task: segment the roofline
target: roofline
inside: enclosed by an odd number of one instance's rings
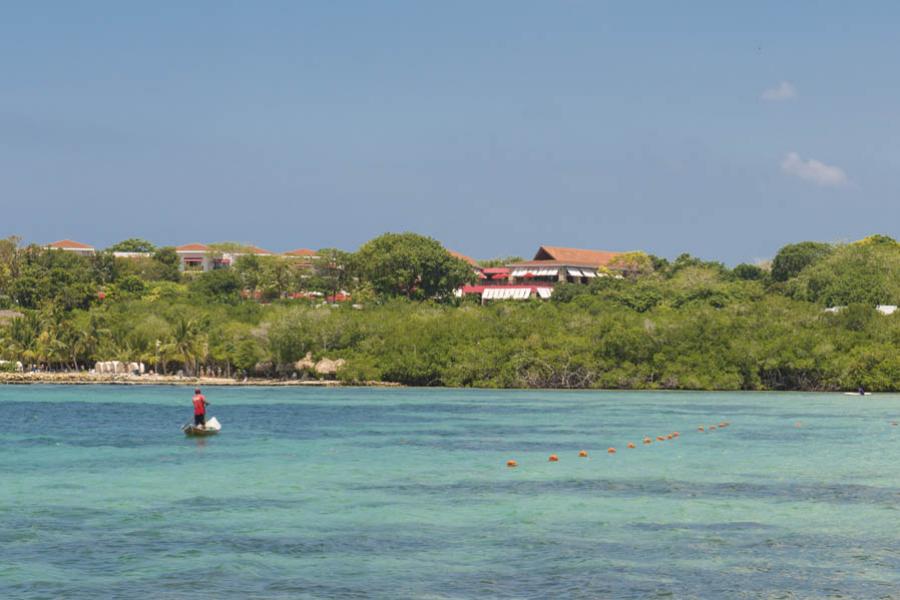
[[[517,268],[530,267],[542,268],[553,267],[569,267],[567,266],[582,268],[586,267],[596,269],[604,267],[606,265],[599,265],[595,263],[591,263],[570,261],[563,261],[539,260],[537,261],[525,261],[517,263],[512,263],[506,266],[506,268],[513,269]]]

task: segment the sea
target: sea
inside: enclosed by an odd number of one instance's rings
[[[745,392],[736,393],[227,387],[203,389],[222,431],[210,438],[186,438],[180,427],[192,418],[191,389],[181,386],[0,386],[0,599],[160,598],[164,599],[375,598],[455,599],[482,598],[900,598],[900,396]]]

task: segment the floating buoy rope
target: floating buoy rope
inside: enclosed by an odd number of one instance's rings
[[[697,431],[703,433],[707,433],[726,428],[731,424],[727,421],[722,421],[715,425],[711,425],[705,426],[701,425],[697,427]],[[656,436],[656,441],[666,441],[678,439],[681,435],[677,430],[670,433]],[[517,461],[511,459],[506,462],[506,466],[510,468],[518,467]],[[642,439],[643,445],[650,445],[654,441],[652,437],[647,436]],[[556,453],[548,456],[548,462],[559,462],[559,457]],[[589,458],[589,452],[583,449],[578,452],[578,456],[582,458]],[[607,450],[608,455],[613,455],[617,453],[616,447],[610,446]],[[626,447],[630,449],[636,448],[635,442],[628,442]],[[893,421],[890,423],[893,427],[898,425],[898,421]]]

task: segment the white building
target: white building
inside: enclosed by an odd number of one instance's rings
[[[242,246],[238,245],[231,249],[224,250],[197,243],[193,243],[176,247],[176,253],[179,257],[181,270],[187,272],[204,272],[232,266],[239,257],[244,255],[273,256],[272,252],[250,245]]]

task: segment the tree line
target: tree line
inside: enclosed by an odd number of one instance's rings
[[[325,249],[311,265],[274,257],[241,256],[233,267],[200,274],[181,274],[173,250],[127,241],[149,257],[120,259],[105,251],[91,257],[21,245],[14,238],[0,242],[0,307],[13,316],[0,321],[0,358],[56,368],[85,368],[100,360],[140,361],[161,372],[215,372],[273,377],[309,376],[306,356],[347,360],[337,377],[348,382],[383,381],[432,386],[668,389],[773,389],[777,390],[900,389],[900,316],[879,314],[875,306],[900,304],[900,246],[891,238],[876,235],[848,245],[805,242],[784,246],[768,264],[727,266],[685,254],[671,260],[640,253],[623,254],[613,268],[625,277],[599,277],[588,285],[558,284],[551,301],[494,302],[487,305],[452,294],[459,285],[474,280],[471,266],[449,255],[436,240],[413,234],[384,234],[351,253]],[[327,300],[343,289],[353,300],[337,304]]]

